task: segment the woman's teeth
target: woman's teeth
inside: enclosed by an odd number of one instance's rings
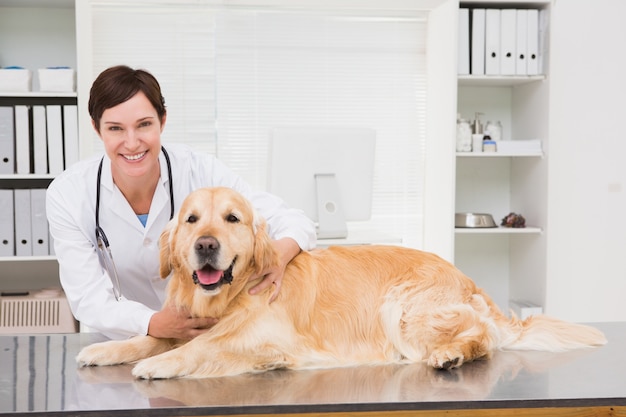
[[[138,154],[132,155],[122,155],[128,160],[137,160],[144,156],[146,152],[145,151],[143,152]]]

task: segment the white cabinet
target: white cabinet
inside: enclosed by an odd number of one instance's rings
[[[544,62],[542,74],[528,76],[460,75],[458,81],[457,111],[463,118],[473,120],[477,112],[483,124],[490,120],[498,120],[502,123],[503,141],[541,140],[542,150],[538,152],[456,153],[455,212],[471,212],[490,213],[499,226],[504,216],[511,212],[519,213],[525,217],[527,227],[523,229],[502,228],[476,229],[455,228],[455,264],[489,293],[504,311],[508,311],[510,299],[524,300],[539,305],[544,305],[546,282],[546,241],[548,148],[549,96],[548,64]],[[543,20],[549,18],[549,2],[471,2],[461,2],[461,7],[505,9],[533,8],[541,10]]]
[[[76,93],[39,93],[39,80],[37,74],[39,68],[62,66],[76,67],[76,39],[74,5],[74,0],[32,0],[28,1],[0,0],[0,67],[17,66],[30,70],[32,75],[32,92],[0,92],[0,106],[21,105],[31,109],[33,105],[75,105],[77,101]],[[58,266],[54,256],[0,256],[0,290],[26,289],[58,285]],[[31,160],[31,173],[14,174],[8,173],[0,175],[0,189],[8,190],[23,189],[45,189],[53,178],[50,174],[33,174]]]

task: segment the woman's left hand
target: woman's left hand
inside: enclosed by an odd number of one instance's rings
[[[272,242],[276,251],[279,255],[279,264],[262,272],[260,276],[263,276],[262,281],[250,289],[249,292],[252,296],[260,293],[272,285],[276,285],[269,302],[271,302],[275,300],[281,288],[283,276],[287,265],[296,255],[300,253],[301,249],[294,239],[288,238],[284,238]],[[254,276],[250,279],[257,279],[259,276]]]

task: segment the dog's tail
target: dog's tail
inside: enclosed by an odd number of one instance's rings
[[[560,352],[570,350],[604,345],[608,342],[603,333],[597,329],[587,325],[570,323],[543,315],[532,316],[524,320],[518,319],[514,314],[502,340],[501,348],[512,350],[533,350],[551,352]]]

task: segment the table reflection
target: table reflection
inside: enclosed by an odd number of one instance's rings
[[[210,415],[212,407],[237,407],[245,413],[245,407],[256,407],[256,412],[272,413],[299,410],[331,409],[335,411],[361,409],[386,409],[384,404],[411,404],[414,409],[435,406],[477,407],[475,402],[496,401],[517,406],[523,400],[561,401],[569,399],[618,399],[626,402],[626,363],[620,359],[626,346],[626,323],[607,323],[598,326],[607,333],[609,344],[599,348],[560,353],[526,352],[496,352],[491,359],[464,364],[461,368],[447,371],[433,369],[422,363],[399,365],[383,365],[297,371],[281,370],[255,374],[203,379],[137,380],[131,375],[132,365],[78,368],[74,359],[83,346],[104,340],[102,336],[95,334],[16,336],[0,336],[0,415],[9,412],[120,410],[143,411],[160,408],[208,407],[204,411]]]
[[[77,373],[77,385],[94,392],[110,392],[118,387],[120,392],[115,395],[148,399],[150,406],[164,407],[179,406],[227,406],[328,404],[382,403],[420,401],[470,401],[490,399],[494,385],[503,382],[511,384],[518,378],[534,377],[532,385],[525,388],[531,396],[546,395],[547,382],[537,377],[546,370],[568,362],[589,352],[581,350],[562,354],[550,354],[534,352],[497,352],[491,359],[472,362],[452,371],[436,370],[422,363],[294,371],[290,370],[279,370],[256,374],[246,374],[237,376],[199,379],[138,380],[131,376],[131,366],[97,367],[80,368]],[[133,393],[129,394],[130,385]]]

